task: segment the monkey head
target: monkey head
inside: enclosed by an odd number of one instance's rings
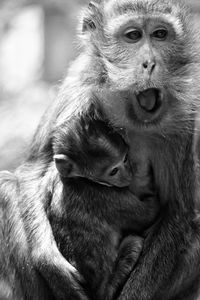
[[[200,49],[197,36],[189,10],[181,1],[167,0],[93,0],[88,8],[83,15],[82,27],[82,40],[87,43],[87,49],[101,61],[104,75],[104,85],[107,91],[103,93],[102,101],[104,101],[113,116],[122,124],[126,118],[127,125],[138,124],[147,126],[158,124],[164,128],[169,127],[176,128],[176,120],[183,121],[193,113],[193,109],[197,102],[197,88],[200,77],[199,64],[199,57]]]
[[[109,186],[125,187],[129,185],[132,179],[132,173],[128,157],[128,148],[121,136],[115,132],[102,121],[91,120],[87,121],[83,118],[74,123],[77,125],[71,123],[66,126],[61,128],[56,132],[56,136],[54,140],[54,161],[61,177],[66,178],[75,178],[79,177],[86,178],[95,182]],[[73,130],[69,129],[72,125]]]

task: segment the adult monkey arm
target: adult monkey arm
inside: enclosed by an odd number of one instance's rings
[[[58,249],[55,241],[53,235],[49,221],[47,217],[47,211],[52,195],[53,176],[46,165],[38,159],[38,161],[33,164],[26,164],[21,166],[16,172],[20,185],[20,191],[18,197],[18,208],[20,212],[20,216],[24,227],[28,245],[28,249],[34,269],[39,272],[45,279],[53,293],[56,299],[64,299],[69,296],[73,299],[87,299],[80,284],[79,275],[75,268],[64,258]]]

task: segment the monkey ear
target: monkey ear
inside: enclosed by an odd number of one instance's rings
[[[59,173],[62,177],[70,177],[71,173],[72,175],[73,169],[73,164],[67,156],[63,154],[56,154],[58,155],[54,155],[54,159],[56,166],[57,169]]]
[[[95,1],[90,1],[90,2],[87,9],[86,10],[83,16],[82,25],[82,33],[90,32],[95,30],[96,28],[95,16],[97,15],[98,9],[98,2],[100,1],[96,0],[97,1],[93,0]]]

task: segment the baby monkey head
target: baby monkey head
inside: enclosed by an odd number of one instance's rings
[[[54,158],[57,169],[59,172],[61,177],[66,178],[76,178],[81,177],[104,185],[111,186],[122,187],[129,186],[132,178],[132,174],[130,164],[128,157],[128,148],[121,136],[116,132],[106,123],[98,120],[94,120],[85,118],[81,118],[78,122],[72,123],[59,129],[54,145]]]
[[[169,123],[176,118],[176,113],[187,113],[192,111],[191,106],[194,102],[199,79],[199,46],[197,34],[193,25],[193,17],[183,3],[183,1],[168,0],[93,0],[83,15],[82,28],[82,38],[87,44],[88,51],[92,51],[94,56],[101,60],[106,86],[114,90],[123,91],[126,101],[118,105],[127,105],[127,109],[132,112],[127,116],[131,119],[148,124],[163,120]],[[116,115],[119,108],[117,106]],[[124,108],[120,108],[121,113]],[[181,118],[180,114],[177,118]],[[114,104],[109,106],[114,107]]]

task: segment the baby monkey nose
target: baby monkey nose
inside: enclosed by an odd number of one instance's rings
[[[143,68],[147,70],[148,74],[151,75],[152,74],[154,69],[156,65],[156,62],[154,61],[146,61],[144,62],[143,63]]]

